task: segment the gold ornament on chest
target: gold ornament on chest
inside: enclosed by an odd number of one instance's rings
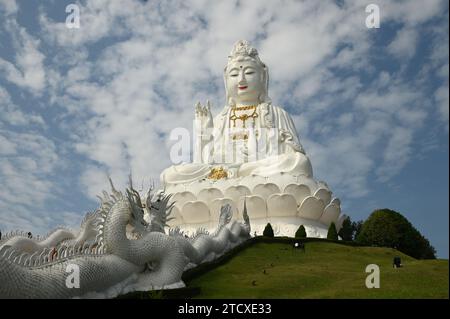
[[[255,124],[255,120],[258,116],[258,114],[256,110],[257,106],[258,105],[249,105],[251,106],[236,107],[232,107],[231,110],[231,114],[229,118],[231,122],[232,120],[233,122],[233,127],[236,127],[236,120],[241,120],[242,122],[242,127],[246,129],[246,122],[249,118],[253,119],[253,124]],[[236,114],[236,111],[246,111],[248,110],[253,110],[253,112],[249,114],[250,113],[246,113],[239,115]]]

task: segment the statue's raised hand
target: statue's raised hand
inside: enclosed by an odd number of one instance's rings
[[[202,106],[200,102],[197,102],[195,106],[195,118],[197,123],[199,123],[202,134],[204,134],[207,130],[208,129],[213,128],[213,118],[211,112],[211,105],[209,101],[207,101],[206,106]]]

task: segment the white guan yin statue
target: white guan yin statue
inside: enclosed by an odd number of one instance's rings
[[[154,289],[183,287],[182,275],[185,270],[215,259],[248,239],[252,230],[260,234],[269,221],[277,235],[293,236],[299,225],[304,225],[309,237],[325,237],[329,226],[333,221],[340,229],[344,217],[340,212],[340,201],[332,196],[326,184],[313,179],[311,164],[300,143],[292,119],[283,109],[272,105],[268,95],[268,69],[260,60],[257,51],[244,41],[239,41],[234,47],[224,72],[227,95],[226,106],[213,122],[209,105],[196,107],[196,135],[194,163],[171,166],[161,173],[163,188],[153,195],[153,188],[143,195],[133,188],[131,178],[126,192],[116,191],[111,180],[111,193],[104,191],[99,208],[87,214],[77,231],[60,226],[43,237],[29,235],[25,232],[12,232],[0,239],[0,298],[110,298],[130,292]]]
[[[175,218],[169,224],[189,232],[198,228],[213,229],[219,217],[220,207],[225,204],[231,204],[235,218],[240,220],[245,200],[252,227],[257,234],[261,234],[266,224],[270,222],[278,236],[293,236],[300,225],[305,225],[308,237],[325,237],[330,224],[334,222],[339,231],[345,215],[340,215],[340,200],[333,197],[326,183],[314,180],[311,163],[299,141],[296,129],[290,116],[283,108],[273,105],[268,94],[269,75],[267,66],[260,60],[257,50],[251,47],[247,41],[237,41],[228,57],[228,62],[224,70],[224,78],[226,93],[226,104],[222,111],[213,119],[209,101],[204,107],[198,102],[195,107],[194,144],[194,162],[174,165],[164,170],[161,175],[161,193],[173,195],[171,199],[174,205],[172,214]]]

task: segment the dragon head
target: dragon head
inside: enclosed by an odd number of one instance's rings
[[[169,204],[172,194],[167,194],[163,191],[159,191],[152,197],[149,189],[149,193],[146,197],[146,207],[149,218],[149,220],[151,231],[164,232],[164,228],[167,226],[167,222],[173,219],[170,215],[173,207],[175,203],[173,202]]]

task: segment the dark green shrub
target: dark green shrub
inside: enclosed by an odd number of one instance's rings
[[[307,236],[305,228],[303,225],[300,225],[300,226],[296,232],[295,234],[295,238],[306,238]]]
[[[274,234],[273,229],[270,223],[268,223],[265,228],[263,232],[263,236],[270,237],[274,237]]]
[[[327,235],[327,239],[332,240],[338,240],[338,236],[335,224],[332,222],[329,227]]]

